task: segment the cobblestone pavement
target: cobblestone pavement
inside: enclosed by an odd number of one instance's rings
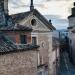
[[[61,56],[60,69],[60,74],[58,75],[75,75],[75,66],[71,64],[68,57],[68,53],[67,52],[63,52],[63,54]]]

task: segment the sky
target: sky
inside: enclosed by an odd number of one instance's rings
[[[67,18],[71,13],[71,8],[73,7],[73,3],[75,0],[34,0],[34,6],[41,14],[45,16],[48,20],[51,19],[52,21],[53,26],[57,27],[55,28],[58,29],[66,29],[68,26],[68,22]],[[24,12],[31,10],[29,9],[30,5],[30,0],[9,0],[9,5],[8,3],[9,7],[9,14],[11,15],[12,14]]]

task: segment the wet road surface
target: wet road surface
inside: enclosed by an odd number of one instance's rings
[[[75,75],[75,65],[72,65],[70,61],[69,62],[68,53],[67,52],[63,52],[61,56],[60,69],[60,74],[58,75]]]

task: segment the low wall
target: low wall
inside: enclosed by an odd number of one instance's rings
[[[30,51],[26,51],[13,53],[0,55],[0,75],[37,75],[37,51],[35,50],[36,51],[32,50],[28,50]]]

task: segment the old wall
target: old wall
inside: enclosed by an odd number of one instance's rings
[[[26,35],[27,37],[27,44],[30,44],[31,42],[31,32],[15,32],[9,31],[11,32],[5,32],[5,34],[6,34],[11,38],[9,39],[13,40],[13,42],[17,43],[15,44],[20,44],[20,39],[21,41],[20,36],[21,35]]]
[[[58,31],[54,31],[52,32],[49,37],[50,38],[50,43],[49,43],[49,75],[56,75],[58,69],[58,67],[57,67],[58,65],[57,64],[59,64],[59,58],[60,58],[60,55],[59,55],[59,41],[58,41],[59,40],[59,32]],[[58,62],[57,59],[58,59]],[[56,65],[57,65],[57,66]]]
[[[33,31],[32,30],[31,36],[35,36],[37,39],[37,44],[40,46],[39,51],[38,59],[39,63],[38,65],[42,64],[41,65],[43,64],[48,65],[50,72],[51,74],[52,70],[51,71],[52,67],[51,64],[52,66],[52,61],[51,63],[52,59],[51,61],[52,53],[52,33],[50,29],[40,20],[39,19],[39,18],[32,14],[30,15],[26,18],[20,22],[19,23],[23,25],[27,25],[32,27]],[[32,19],[35,19],[36,21],[35,25],[32,25],[31,23]],[[51,67],[49,67],[49,66],[50,66]]]
[[[24,52],[13,53],[2,55],[0,55],[0,75],[37,75],[37,51],[26,51]]]
[[[75,63],[75,33],[69,32],[69,39],[70,51],[70,56],[73,58],[71,58],[73,63]]]
[[[47,64],[48,66],[49,59],[48,55],[49,45],[49,33],[38,33],[38,40],[37,38],[38,42],[38,45],[40,45],[39,52],[40,50],[40,55],[42,62],[42,64]]]

